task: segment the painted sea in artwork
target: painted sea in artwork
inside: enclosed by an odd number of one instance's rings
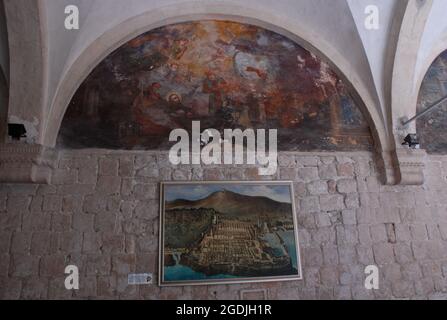
[[[58,145],[63,148],[94,148],[152,150],[169,149],[173,143],[168,140],[171,130],[182,128],[190,131],[192,121],[200,121],[202,129],[278,129],[278,150],[290,151],[299,150],[371,150],[372,140],[369,127],[349,88],[331,67],[317,56],[284,36],[256,26],[226,21],[195,21],[166,26],[148,32],[130,41],[112,53],[96,67],[78,89],[69,106],[60,131]]]
[[[165,202],[164,206],[163,261],[163,283],[206,281],[223,281],[254,278],[289,277],[299,277],[300,265],[290,188],[290,184],[270,185],[236,184],[223,184],[213,183],[207,184],[164,185]]]

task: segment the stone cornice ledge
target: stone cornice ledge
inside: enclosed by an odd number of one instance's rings
[[[0,144],[0,183],[31,183],[46,184],[50,183],[52,170],[57,160],[58,154],[55,150],[39,145],[35,145],[23,143]]]
[[[417,149],[403,148],[398,148],[396,152],[399,168],[399,184],[404,185],[423,185],[425,180],[424,176],[424,172],[427,156],[426,150]]]
[[[385,152],[381,154],[381,158],[379,162],[379,166],[383,175],[384,183],[388,185],[423,185],[425,180],[424,172],[427,156],[426,150],[403,148],[399,148],[392,152]]]

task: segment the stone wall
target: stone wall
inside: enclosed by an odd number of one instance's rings
[[[0,185],[0,298],[9,299],[48,298],[52,299],[71,298],[212,299],[238,299],[242,289],[266,289],[270,299],[334,299],[447,298],[447,157],[429,157],[425,185],[420,187],[384,186],[380,184],[372,155],[368,153],[281,154],[279,161],[280,165],[276,179],[295,181],[295,194],[304,277],[303,281],[199,287],[160,288],[156,285],[135,287],[127,285],[127,274],[134,272],[158,272],[158,250],[159,180],[258,180],[257,169],[249,166],[228,167],[170,166],[166,154],[152,153],[89,151],[73,152],[61,152],[51,185]],[[70,264],[78,265],[81,274],[79,291],[67,291],[64,286],[64,268]],[[370,292],[364,288],[365,265],[378,264],[380,272],[380,290]]]

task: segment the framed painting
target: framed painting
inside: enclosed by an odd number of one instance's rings
[[[297,280],[302,280],[301,262],[295,211],[293,182],[277,181],[275,182],[165,182],[161,184],[160,251],[160,263],[159,282],[160,286],[200,285]]]

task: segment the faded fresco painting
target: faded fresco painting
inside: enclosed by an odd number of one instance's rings
[[[447,104],[445,103],[417,120],[417,132],[422,148],[433,154],[447,154],[447,136],[446,132],[447,124]],[[420,90],[418,106],[418,112],[420,112],[447,95],[447,51],[445,51],[434,62],[429,69],[424,79]]]
[[[192,120],[201,121],[201,128],[227,129],[246,128],[278,129],[278,150],[366,150],[372,148],[372,139],[368,125],[345,85],[328,65],[316,56],[282,35],[251,25],[221,21],[202,21],[165,26],[142,35],[122,46],[99,64],[81,86],[72,100],[62,125],[59,140],[60,147],[80,148],[91,147],[130,149],[168,149],[170,145],[168,137],[172,129],[190,129]]]
[[[301,279],[300,259],[294,211],[292,183],[285,182],[265,183],[229,183],[222,183],[168,183],[162,185],[163,194],[161,226],[162,234],[160,283],[165,285],[186,284],[193,284],[291,279]]]

